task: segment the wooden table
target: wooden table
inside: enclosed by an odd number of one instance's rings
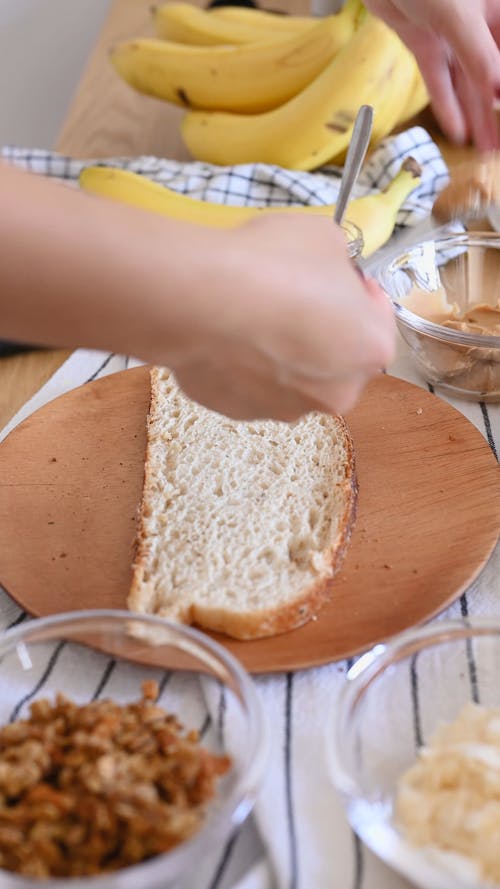
[[[178,123],[183,110],[166,105],[160,101],[136,94],[117,77],[108,60],[108,48],[119,40],[150,32],[150,0],[114,0],[90,58],[55,147],[58,151],[74,157],[85,158],[152,153],[184,160],[187,156],[180,139]],[[0,359],[0,429],[29,397],[42,386],[66,358],[69,352],[45,350],[40,352],[31,352]],[[303,14],[309,10],[308,0],[267,0],[267,8],[287,10],[292,13]],[[443,154],[451,165],[470,155],[470,149],[454,149],[438,138]]]

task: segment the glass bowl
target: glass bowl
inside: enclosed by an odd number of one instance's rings
[[[415,761],[419,747],[427,744],[439,725],[454,720],[464,705],[471,702],[500,707],[500,619],[470,619],[466,621],[442,621],[401,634],[386,644],[379,644],[357,661],[350,670],[339,701],[327,722],[326,753],[330,774],[345,806],[349,822],[364,842],[383,860],[422,889],[491,889],[491,884],[470,876],[469,860],[442,853],[433,848],[421,849],[407,843],[393,822],[394,799],[399,778]]]
[[[253,804],[264,768],[267,746],[262,709],[253,683],[237,661],[222,647],[201,633],[184,626],[171,624],[160,618],[113,610],[97,610],[60,615],[26,622],[0,634],[0,726],[28,715],[31,702],[44,698],[52,699],[58,691],[80,704],[105,697],[122,704],[140,700],[142,681],[156,679],[160,688],[159,706],[177,715],[186,728],[199,729],[202,744],[213,752],[228,754],[233,762],[230,770],[218,783],[216,796],[209,805],[206,819],[191,839],[178,845],[171,851],[134,866],[93,877],[34,879],[0,870],[0,889],[30,889],[71,885],[75,889],[120,889],[183,887],[210,854],[220,856],[226,842],[248,814]]]
[[[378,270],[378,280],[393,302],[397,324],[419,372],[427,382],[457,397],[492,402],[500,402],[500,241],[500,235],[495,233],[468,232],[423,243],[408,250]],[[479,312],[475,309],[478,305],[490,307]]]
[[[351,259],[355,259],[361,256],[364,246],[364,241],[362,231],[356,224],[351,222],[348,220],[344,220],[341,225],[341,227],[346,237],[347,243],[348,255]]]

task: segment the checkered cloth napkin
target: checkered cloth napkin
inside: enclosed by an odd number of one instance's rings
[[[402,889],[409,884],[379,861],[360,842],[349,827],[339,801],[329,784],[325,759],[325,719],[341,691],[350,662],[343,661],[316,669],[255,678],[256,684],[270,727],[270,760],[253,816],[227,845],[197,864],[197,875],[184,889]],[[333,203],[338,190],[339,170],[327,169],[315,174],[296,173],[258,164],[228,169],[215,168],[199,163],[184,164],[147,157],[133,160],[108,160],[104,163],[123,165],[193,196],[228,203],[288,205],[294,203]],[[435,144],[424,130],[416,127],[383,143],[367,163],[358,183],[358,194],[386,185],[408,153],[415,157],[423,167],[422,184],[406,203],[398,218],[398,225],[410,225],[427,215],[437,192],[447,181],[446,167]],[[138,363],[123,356],[77,350],[3,430],[1,438],[36,408],[74,387]],[[500,548],[497,549],[476,585],[446,612],[446,617],[486,614],[500,616]],[[4,149],[3,157],[40,173],[75,180],[83,163],[38,151]],[[470,402],[452,402],[484,435],[496,456],[500,447],[500,407]],[[49,681],[55,688],[70,670],[83,672],[78,658],[68,648],[36,666],[33,675],[33,695],[41,693]],[[120,675],[113,674],[106,656],[96,655],[85,692],[89,695],[119,692]],[[419,674],[417,665],[410,694],[410,681],[405,687],[408,701],[402,717],[411,726],[419,723],[418,706],[429,690],[426,677]],[[29,619],[5,593],[0,591],[0,628]],[[422,386],[402,342],[390,373]],[[467,662],[464,675],[476,676],[474,662]],[[14,709],[20,702],[15,700],[15,689],[9,689]]]
[[[338,193],[341,169],[335,167],[325,168],[319,173],[307,173],[286,170],[277,166],[253,163],[228,167],[217,167],[199,162],[185,163],[146,156],[135,158],[115,158],[80,161],[41,150],[34,150],[5,147],[0,154],[4,159],[40,174],[69,181],[76,181],[83,167],[95,163],[106,166],[121,167],[143,175],[174,190],[202,200],[234,205],[263,206],[320,205],[334,203]],[[353,192],[354,197],[385,188],[399,170],[402,162],[407,156],[413,156],[422,167],[421,183],[404,204],[397,218],[397,226],[409,226],[428,214],[434,198],[448,180],[447,168],[436,145],[424,129],[416,127],[384,141],[373,153],[365,165]]]

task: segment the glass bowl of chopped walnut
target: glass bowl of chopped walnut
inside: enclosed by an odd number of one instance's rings
[[[0,887],[66,886],[119,889],[184,887],[200,869],[215,869],[226,844],[252,808],[264,769],[267,745],[263,714],[253,683],[237,661],[221,646],[196,630],[153,617],[118,611],[78,612],[36,620],[23,620],[0,636]]]
[[[343,802],[350,823],[364,842],[382,859],[421,889],[490,889],[500,886],[500,626],[499,618],[471,618],[454,621],[442,621],[401,634],[385,644],[379,644],[356,661],[348,673],[341,698],[327,723],[326,752],[330,774]]]

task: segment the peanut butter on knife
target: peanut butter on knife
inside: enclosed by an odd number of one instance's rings
[[[500,204],[500,151],[493,151],[456,166],[451,172],[451,178],[449,183],[438,196],[433,205],[433,215],[441,224],[458,218],[478,217],[493,204]]]

